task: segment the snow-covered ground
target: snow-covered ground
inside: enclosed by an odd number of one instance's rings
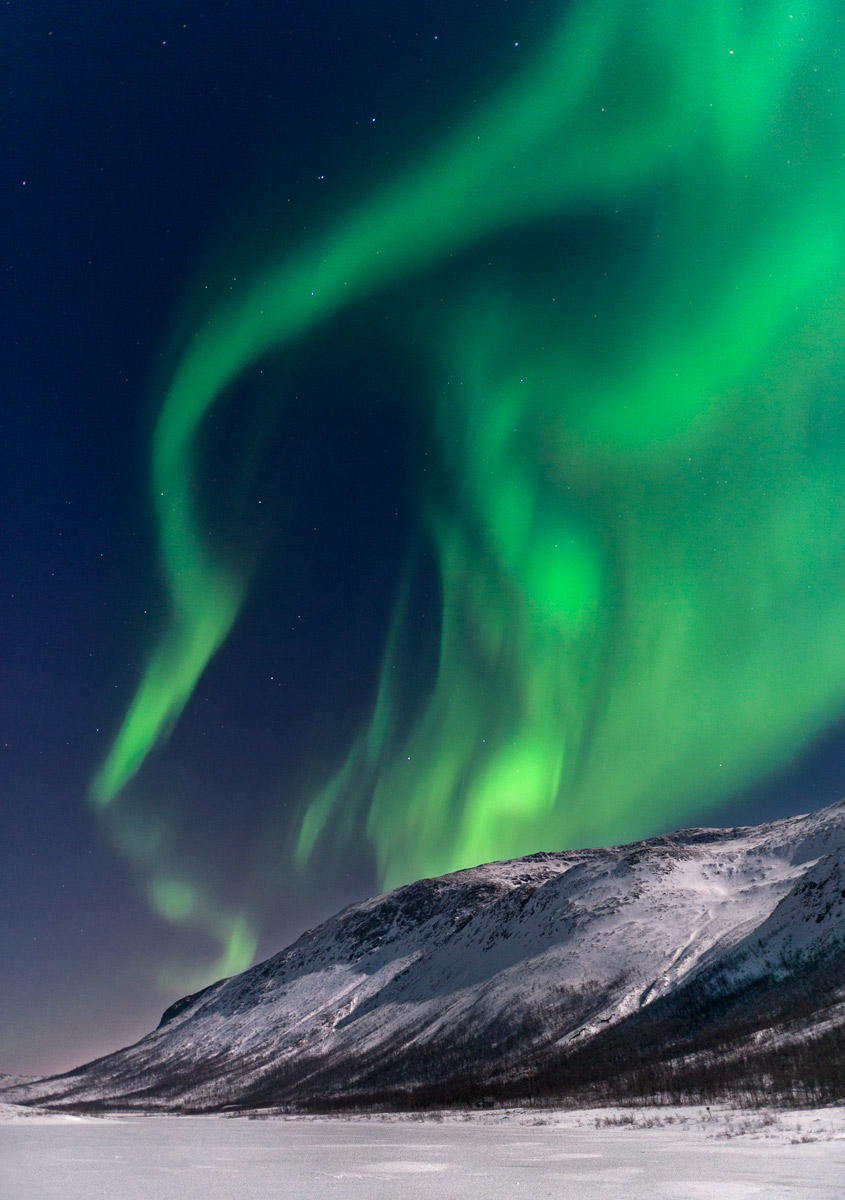
[[[0,1195],[11,1200],[113,1200],[322,1200],[331,1196],[376,1200],[494,1200],[554,1197],[558,1200],[629,1200],[630,1196],[677,1200],[841,1200],[845,1192],[845,1108],[776,1113],[696,1108],[609,1109],[574,1112],[527,1110],[439,1114],[424,1118],[388,1116],[331,1120],[301,1117],[262,1119],[156,1116],[103,1119],[40,1115],[0,1105]]]

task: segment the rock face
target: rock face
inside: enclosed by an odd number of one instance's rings
[[[692,829],[622,847],[530,856],[426,880],[350,906],[265,962],[171,1005],[157,1030],[136,1044],[62,1076],[4,1089],[4,1099],[59,1107],[212,1109],[227,1106],[412,1101],[600,1093],[607,1098],[644,1090],[717,1096],[721,1086],[779,1089],[777,1063],[814,1097],[832,1098],[826,1079],[843,1077],[838,1063],[845,1029],[845,801],[815,813],[744,829]]]

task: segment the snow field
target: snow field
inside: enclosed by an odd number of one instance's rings
[[[425,1119],[391,1115],[338,1119],[308,1118],[133,1117],[104,1119],[36,1115],[5,1106],[0,1111],[0,1195],[11,1200],[112,1200],[304,1200],[349,1197],[353,1200],[509,1200],[516,1196],[562,1200],[628,1200],[632,1196],[671,1200],[841,1200],[845,1192],[845,1109],[780,1112],[693,1108],[604,1109],[575,1112],[528,1110],[434,1114]]]

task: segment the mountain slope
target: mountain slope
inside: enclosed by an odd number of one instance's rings
[[[836,1056],[845,1024],[845,806],[845,801],[813,814],[746,829],[691,829],[623,847],[537,855],[422,881],[349,907],[264,963],[179,1001],[166,1011],[158,1029],[137,1044],[60,1077],[8,1090],[5,1098],[67,1106],[206,1108],[291,1102],[328,1104],[376,1097],[394,1103],[408,1096],[563,1094],[575,1087],[640,1088],[644,1070],[682,1061],[687,1077],[698,1079],[705,1063],[745,1063],[774,1050],[833,1037]]]

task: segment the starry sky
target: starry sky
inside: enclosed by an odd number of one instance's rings
[[[0,12],[3,307],[0,380],[2,680],[0,691],[0,1073],[64,1070],[143,1035],[174,998],[272,953],[344,904],[417,877],[538,850],[620,842],[692,824],[748,824],[822,806],[845,793],[845,589],[842,386],[843,150],[842,27],[833,4],[651,4],[532,1],[153,0],[116,6],[104,0],[7,0]]]

